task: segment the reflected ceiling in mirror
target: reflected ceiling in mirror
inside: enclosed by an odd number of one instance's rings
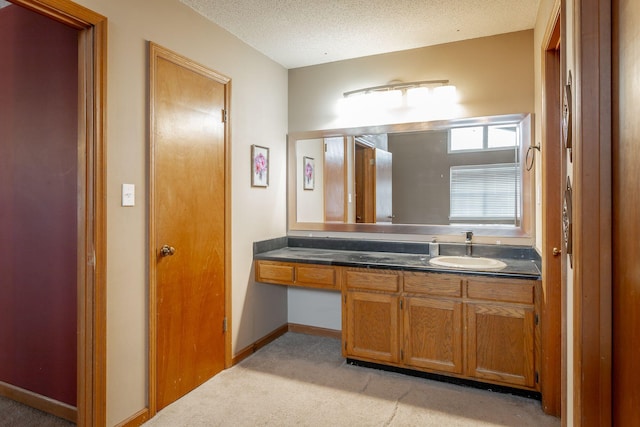
[[[531,237],[533,224],[532,173],[523,168],[524,153],[531,144],[531,114],[512,114],[499,116],[296,133],[289,135],[288,156],[288,201],[289,231],[333,231],[408,234],[453,234],[472,229],[477,236]],[[308,158],[313,162],[313,189],[304,184],[309,178]]]

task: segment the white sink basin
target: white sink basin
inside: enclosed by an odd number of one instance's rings
[[[506,267],[506,263],[495,259],[480,257],[458,256],[440,256],[429,260],[430,264],[445,267],[464,269],[495,270],[500,270]]]

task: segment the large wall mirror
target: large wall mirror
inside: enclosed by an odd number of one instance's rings
[[[512,114],[498,116],[344,129],[290,133],[288,144],[288,221],[290,231],[326,231],[434,235],[459,235],[462,231],[471,230],[478,236],[533,238],[533,173],[524,167],[526,150],[530,147],[532,139],[532,119],[530,114]]]

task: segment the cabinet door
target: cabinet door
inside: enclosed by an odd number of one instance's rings
[[[398,305],[400,300],[394,295],[352,291],[346,293],[346,322],[347,326],[346,337],[346,355],[365,358],[377,362],[398,362],[399,358]]]
[[[452,373],[462,373],[462,303],[458,301],[445,300],[417,297],[405,298],[404,315],[404,362],[408,365]]]
[[[535,323],[533,307],[512,306],[506,305],[468,303],[467,308],[467,375],[482,379],[486,379],[520,386],[535,387],[534,376],[534,335]]]

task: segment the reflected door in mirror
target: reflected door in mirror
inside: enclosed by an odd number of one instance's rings
[[[393,204],[392,189],[392,153],[378,148],[375,148],[375,189],[376,223],[393,223],[393,214],[392,209]]]
[[[324,143],[325,148],[324,153],[324,179],[325,222],[335,222],[342,223],[346,222],[347,218],[346,181],[347,181],[346,154],[346,139],[343,137],[336,137],[332,138],[325,138]]]

